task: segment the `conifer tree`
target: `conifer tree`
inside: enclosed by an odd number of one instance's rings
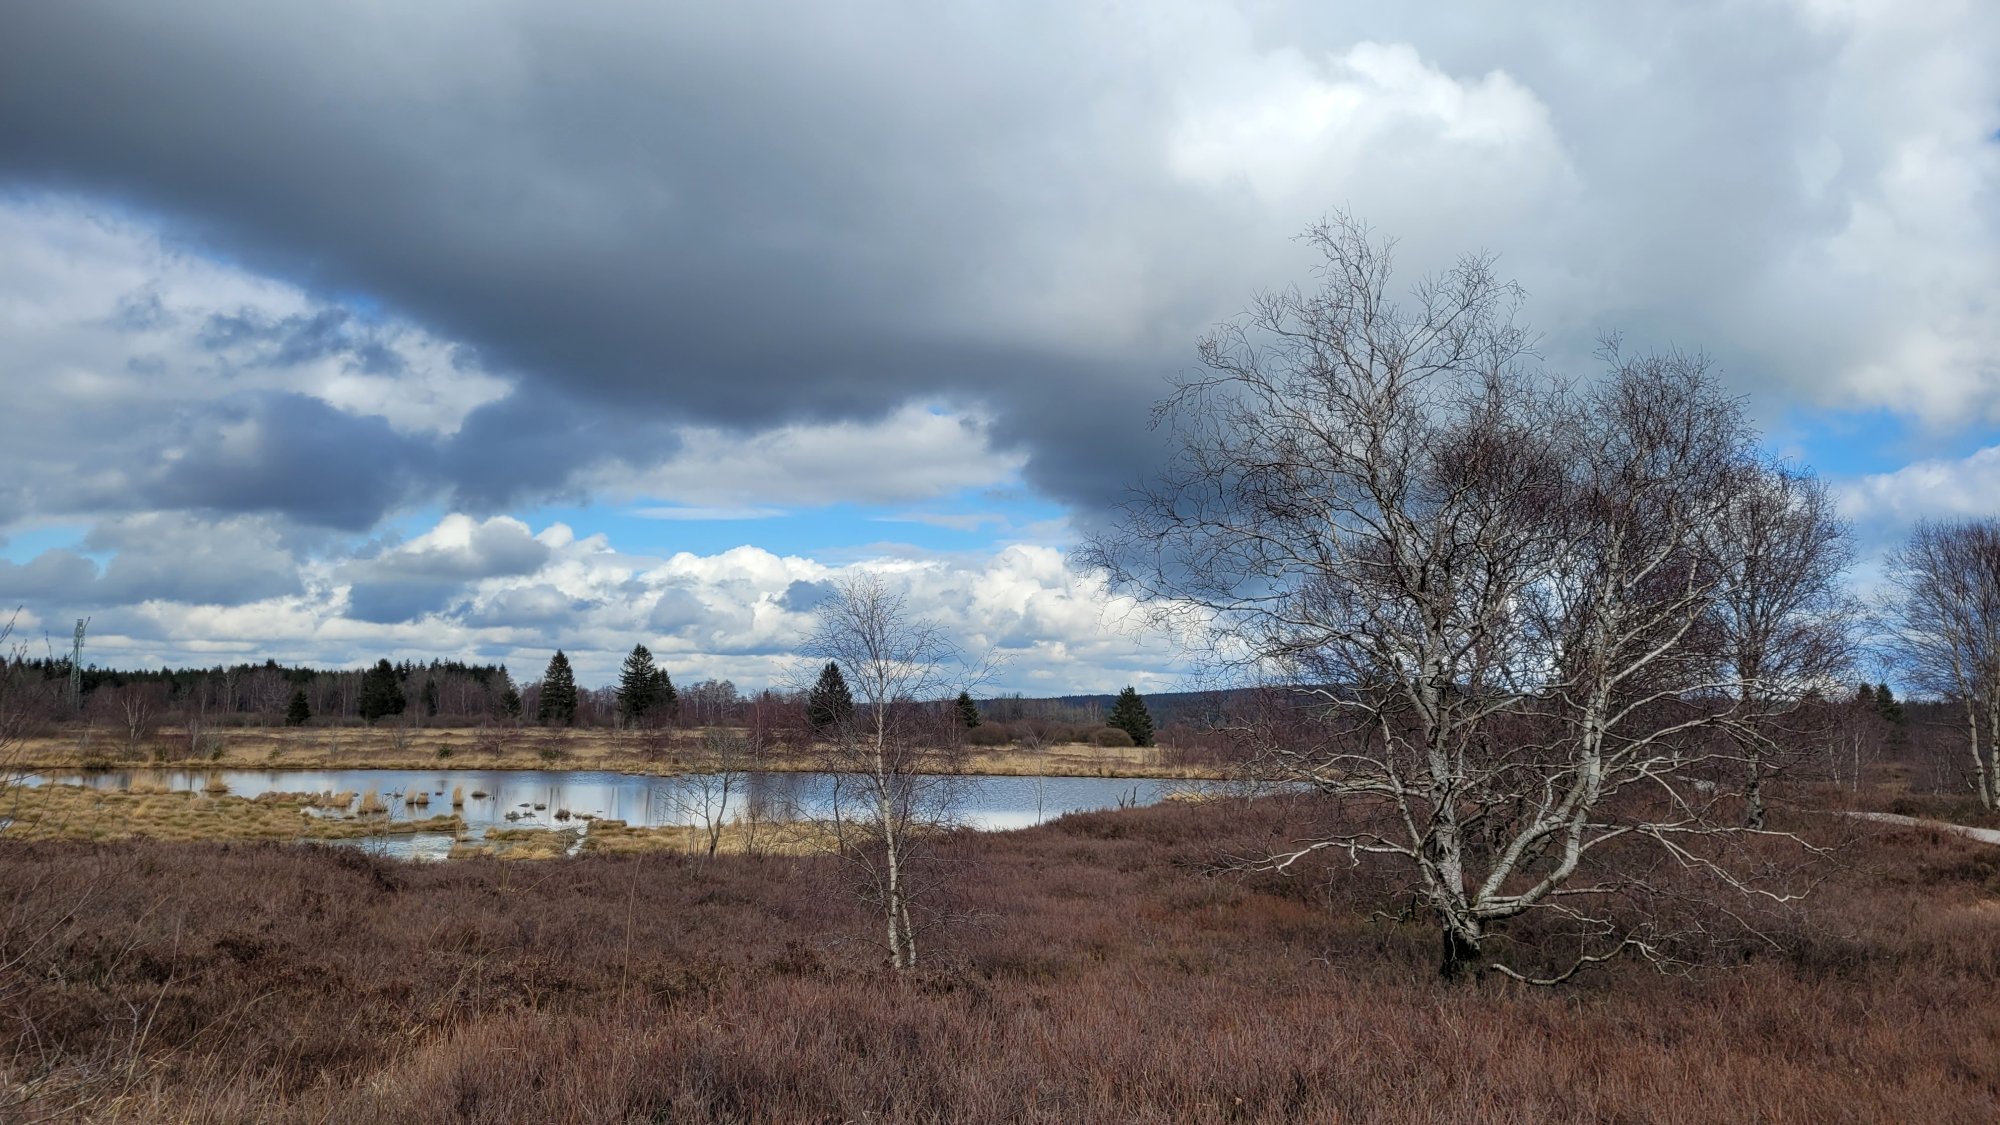
[[[662,671],[656,667],[649,650],[642,644],[637,644],[625,660],[622,668],[617,694],[620,712],[626,722],[635,725],[656,707],[660,693]]]
[[[505,687],[501,697],[501,707],[504,714],[509,718],[518,721],[521,717],[523,705],[522,698],[514,685],[510,681]]]
[[[961,723],[965,728],[969,729],[978,727],[981,721],[977,706],[968,691],[961,691],[956,701],[956,705]]]
[[[1904,710],[1901,702],[1895,698],[1889,686],[1885,683],[1880,683],[1876,686],[1874,702],[1881,716],[1887,721],[1893,724],[1901,724],[1904,719]]]
[[[1127,685],[1118,696],[1111,714],[1107,720],[1107,725],[1125,731],[1137,746],[1149,746],[1153,744],[1154,729],[1152,720],[1142,698],[1131,685]]]
[[[311,718],[310,706],[304,688],[296,689],[290,700],[285,719],[286,725],[296,727],[305,725]]]
[[[361,717],[371,724],[384,717],[403,713],[407,704],[396,668],[385,658],[363,674],[359,690],[358,709]]]
[[[807,702],[807,718],[815,734],[821,734],[847,720],[852,715],[854,707],[852,696],[837,663],[829,662],[810,691]]]
[[[676,719],[679,713],[679,702],[678,693],[668,673],[663,667],[657,670],[657,685],[655,706],[661,716],[668,719]]]
[[[549,663],[545,672],[538,711],[539,721],[567,724],[573,722],[577,707],[577,691],[570,663],[562,651],[558,650]]]

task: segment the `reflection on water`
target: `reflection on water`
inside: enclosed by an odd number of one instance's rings
[[[749,814],[768,819],[828,816],[836,804],[856,800],[858,781],[849,775],[793,772],[655,777],[595,771],[435,770],[354,769],[350,770],[172,770],[109,771],[54,776],[54,780],[116,790],[137,784],[213,792],[222,784],[232,796],[253,798],[268,792],[377,793],[391,820],[419,819],[458,812],[476,837],[491,827],[576,827],[595,819],[617,819],[638,827],[698,824],[715,811],[728,821]],[[1184,782],[1066,777],[957,776],[925,780],[926,799],[945,802],[955,822],[986,830],[1026,827],[1066,813],[1155,803]],[[424,835],[365,841],[404,856],[449,846],[449,837]]]

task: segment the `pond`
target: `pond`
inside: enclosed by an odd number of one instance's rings
[[[827,816],[836,801],[855,801],[857,780],[837,774],[808,772],[755,772],[731,775],[726,795],[719,775],[653,776],[577,770],[363,769],[291,770],[118,770],[48,775],[48,780],[112,790],[148,785],[215,793],[223,785],[231,796],[254,798],[268,792],[321,792],[377,795],[393,822],[458,812],[475,839],[489,828],[586,827],[591,819],[618,819],[636,827],[700,824],[706,810],[720,810],[725,821],[751,813],[771,820]],[[954,776],[924,779],[931,795],[945,799],[954,822],[982,830],[1020,829],[1066,813],[1153,804],[1190,782],[1076,777]],[[451,847],[448,835],[410,834],[351,841],[372,851],[418,858],[440,857]]]

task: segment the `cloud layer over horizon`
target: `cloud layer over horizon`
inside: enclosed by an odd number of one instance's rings
[[[1023,642],[1019,688],[1058,668],[1089,689],[1181,665],[1080,613],[1098,595],[1044,566],[1159,456],[1146,413],[1203,332],[1261,288],[1311,280],[1297,231],[1341,207],[1397,238],[1406,278],[1486,250],[1526,286],[1547,363],[1583,375],[1597,335],[1708,349],[1781,447],[1833,474],[1865,534],[1885,540],[1919,514],[1992,514],[2000,412],[2000,9],[1969,0],[1914,6],[1875,0],[1770,0],[1641,10],[1544,4],[1431,8],[1169,0],[1144,12],[1049,3],[976,7],[471,3],[270,5],[81,0],[13,13],[0,54],[0,383],[12,405],[0,462],[0,599],[44,621],[102,613],[138,653],[173,662],[240,643],[331,662],[375,652],[521,653],[558,643],[568,620],[608,653],[647,638],[755,680],[797,616],[782,608],[785,587],[865,563],[931,577],[935,613]],[[658,577],[661,558],[730,559],[738,542],[759,582],[607,592],[605,568]],[[977,590],[1002,573],[1063,601],[1065,612],[981,625]]]

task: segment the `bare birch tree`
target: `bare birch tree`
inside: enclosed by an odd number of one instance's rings
[[[867,899],[879,910],[888,961],[897,971],[917,965],[919,937],[942,918],[931,897],[937,886],[923,878],[928,846],[935,834],[949,825],[955,799],[954,764],[940,725],[951,717],[934,701],[948,699],[977,679],[940,624],[912,617],[902,596],[879,574],[864,572],[836,581],[831,595],[814,610],[815,625],[800,650],[807,663],[801,688],[825,661],[837,664],[855,698],[854,712],[822,733],[835,786],[828,813],[840,853],[860,876]]]
[[[50,692],[41,679],[28,667],[26,647],[16,635],[16,624],[21,611],[17,608],[0,626],[0,788],[17,785],[26,773],[20,766],[21,750],[29,732],[47,712]]]
[[[702,753],[700,769],[676,777],[664,796],[671,806],[697,828],[707,857],[714,858],[732,817],[742,814],[745,852],[755,848],[755,827],[744,799],[748,786],[748,770],[752,761],[750,740],[737,731],[710,727],[702,730],[699,740]]]
[[[1723,606],[1734,564],[1723,528],[1737,487],[1759,456],[1737,403],[1721,393],[1699,356],[1608,357],[1611,373],[1584,392],[1529,371],[1529,337],[1513,320],[1520,293],[1477,257],[1417,286],[1406,303],[1392,296],[1390,250],[1345,217],[1308,232],[1323,258],[1318,289],[1271,292],[1200,344],[1203,370],[1161,405],[1179,458],[1133,495],[1117,525],[1084,558],[1218,659],[1292,691],[1293,715],[1260,732],[1266,774],[1346,799],[1343,825],[1266,861],[1281,870],[1325,849],[1400,864],[1441,935],[1446,976],[1484,968],[1549,983],[1626,951],[1667,959],[1645,924],[1615,919],[1613,903],[1649,893],[1637,845],[1736,894],[1783,902],[1789,895],[1740,876],[1721,860],[1726,838],[1749,833],[1692,775],[1734,755],[1723,732],[1764,688],[1762,667],[1746,677],[1732,664]],[[1531,911],[1569,924],[1580,949],[1561,970],[1534,978],[1488,954],[1488,937]]]
[[[1833,691],[1852,665],[1855,606],[1842,580],[1851,561],[1850,534],[1822,480],[1789,464],[1753,463],[1746,465],[1716,527],[1717,542],[1710,551],[1724,569],[1719,612],[1726,635],[1725,651],[1736,675],[1740,714],[1734,727],[1744,758],[1746,824],[1757,829],[1766,825],[1764,782],[1772,770],[1812,745],[1822,745],[1834,736],[1831,729],[1801,726],[1827,713],[1798,706],[1812,693]]]
[[[1891,596],[1887,615],[1892,634],[1892,650],[1911,684],[1958,704],[1964,719],[1974,787],[1984,808],[2000,807],[2000,520],[1920,523],[1889,562]]]

